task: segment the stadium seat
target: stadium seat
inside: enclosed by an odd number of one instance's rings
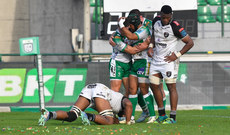
[[[207,4],[206,0],[197,0],[198,6],[206,6]]]
[[[97,8],[98,9],[97,12],[97,21],[99,25],[100,21],[100,17],[101,17],[101,21],[104,21],[103,20],[103,8],[100,9],[100,7]],[[96,8],[95,9],[94,7],[93,18],[93,22],[96,23]],[[100,11],[101,9],[101,13],[100,15]],[[103,23],[104,22],[102,22],[102,23]]]
[[[90,0],[90,7],[95,7],[96,6],[95,1],[97,1],[97,6],[100,6],[100,1],[98,0]],[[101,4],[103,1],[104,0],[101,0]]]
[[[221,5],[221,1],[223,0],[207,0],[208,4],[213,6],[217,5]],[[228,4],[227,3],[226,0],[224,0],[224,5]]]
[[[197,10],[198,14],[198,22],[203,23],[212,23],[216,22],[215,18],[214,18],[210,8],[209,6],[198,6],[198,12]]]
[[[230,22],[230,6],[224,6],[224,22]],[[221,10],[221,6],[220,5],[217,9],[217,14],[216,12],[217,16],[217,19],[216,17],[217,21],[221,22],[221,14],[222,14]]]

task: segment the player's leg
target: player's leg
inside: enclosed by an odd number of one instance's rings
[[[170,118],[173,118],[175,122],[176,120],[176,113],[178,101],[178,94],[176,88],[176,83],[172,83],[174,84],[167,84],[168,90],[169,88],[170,100],[171,110],[170,114]]]
[[[121,83],[122,85],[123,72],[124,72],[122,67],[121,62],[111,59],[110,58],[109,69],[110,67],[109,73],[110,71],[110,88],[115,91],[118,92],[120,91]]]
[[[110,85],[111,89],[117,92],[121,91],[120,90],[121,84],[122,84],[122,80],[117,80],[119,79],[115,80],[116,79],[112,80],[110,78]]]
[[[144,121],[148,116],[149,118],[149,112],[148,107],[142,93],[141,92],[139,88],[138,90],[138,103],[142,109],[143,112],[141,114],[137,121],[137,122],[141,122]],[[150,66],[150,62],[146,61],[143,61],[143,65],[141,66],[146,66],[145,69],[146,69],[145,72],[146,77],[148,78],[148,75]],[[146,82],[149,83],[149,82],[150,81]],[[149,86],[148,87],[149,89]]]
[[[137,76],[131,74],[129,77],[129,85],[130,83],[129,88],[129,99],[131,102],[133,107],[131,121],[133,123],[135,123],[134,117],[135,115],[135,111],[138,100],[137,95],[138,80]]]
[[[94,99],[96,107],[96,109],[99,113],[99,115],[98,115],[87,113],[87,115],[90,121],[92,121],[99,124],[105,125],[109,125],[114,124],[114,115],[111,107],[109,101],[106,100],[102,98],[97,97],[95,98]]]
[[[137,92],[138,96],[138,103],[142,110],[142,112],[139,117],[136,121],[137,122],[141,122],[145,120],[145,119],[149,117],[149,112],[148,107],[140,90],[140,89],[139,87]]]
[[[148,107],[149,113],[150,118],[149,119],[147,123],[153,123],[155,121],[155,117],[156,115],[154,109],[154,105],[153,96],[149,90],[149,83],[146,82],[145,84],[144,81],[140,81],[144,79],[145,78],[139,78],[139,86],[140,88],[145,101]],[[146,80],[148,81],[146,77],[145,80]]]
[[[179,62],[177,59],[176,61],[169,63],[165,65],[165,74],[162,74],[164,78],[166,84],[169,91],[170,97],[170,106],[171,104],[170,118],[163,123],[166,124],[176,123],[176,113],[178,101],[178,94],[176,88],[176,83],[178,71],[179,66]]]
[[[160,89],[162,93],[163,98],[163,102],[165,108],[166,106],[166,97],[163,86],[163,81],[160,85]]]
[[[78,99],[69,112],[63,111],[59,110],[61,111],[51,111],[53,112],[46,110],[45,110],[44,114],[42,114],[40,119],[39,120],[39,125],[43,125],[44,126],[47,121],[51,119],[58,120],[60,120],[70,122],[75,121],[81,114],[81,110],[85,110],[89,105],[90,104],[88,99],[82,96],[81,97],[80,95]]]
[[[150,82],[150,87],[152,91],[156,102],[158,106],[158,110],[159,116],[156,120],[158,123],[162,123],[164,120],[168,118],[165,112],[165,109],[163,103],[163,98],[160,88],[160,83],[162,79],[162,77],[160,73],[155,73],[157,74],[150,74],[149,78]]]
[[[128,97],[129,93],[129,77],[131,68],[132,62],[128,62],[130,63],[122,63],[123,71],[123,76],[122,81],[125,88],[125,97]]]
[[[129,78],[127,77],[123,77],[122,81],[125,88],[125,92],[124,96],[127,97],[128,97],[129,93]]]
[[[140,74],[137,73],[138,77],[138,79],[139,87],[146,103],[148,107],[150,117],[147,123],[153,123],[155,120],[155,115],[154,106],[153,97],[150,91],[149,90],[149,78],[148,80],[149,72],[149,62],[148,64],[147,60],[142,60],[140,64],[138,65],[140,65],[140,69],[139,71],[144,68],[145,70]]]

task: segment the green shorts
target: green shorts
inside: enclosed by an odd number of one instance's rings
[[[131,66],[131,62],[127,63],[125,63],[111,59],[110,58],[109,67],[110,77],[111,81],[113,79],[117,79],[122,80],[122,78],[127,77],[129,77]]]
[[[146,59],[138,59],[134,60],[134,61],[131,67],[131,73],[129,74],[139,77],[143,77],[148,78],[150,64],[148,63]]]

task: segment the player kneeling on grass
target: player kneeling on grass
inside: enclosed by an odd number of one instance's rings
[[[121,93],[113,91],[104,85],[100,83],[96,83],[94,84],[90,84],[84,87],[81,92],[79,97],[69,112],[61,111],[50,112],[46,110],[45,111],[41,116],[38,123],[44,126],[47,121],[51,119],[66,121],[70,122],[74,121],[79,117],[81,117],[83,125],[90,125],[90,121],[92,121],[98,124],[106,125],[115,124],[119,124],[118,120],[115,115],[118,114],[124,114],[126,118],[126,124],[130,124],[130,122],[132,111],[132,104],[129,100],[128,98],[124,97]],[[82,112],[88,107],[95,109],[99,114],[99,115],[88,113]]]

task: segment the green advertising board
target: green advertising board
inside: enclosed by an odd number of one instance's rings
[[[53,101],[56,103],[74,103],[77,99],[82,89],[83,88],[84,88],[86,80],[87,70],[86,68],[72,68],[74,69],[68,68],[70,69],[64,69],[60,70],[57,77],[56,86],[55,93],[56,91]]]
[[[16,68],[12,69],[1,69],[0,72],[0,103],[16,103],[20,101],[22,97],[23,93],[25,77],[26,73],[26,69],[24,68]]]
[[[37,69],[31,69],[27,74],[27,76],[26,81],[24,94],[23,99],[23,103],[39,103],[39,94],[38,90]],[[54,94],[54,90],[56,75],[57,69],[53,68],[47,68],[43,69],[44,86],[44,90],[45,102],[49,102],[52,98]]]

